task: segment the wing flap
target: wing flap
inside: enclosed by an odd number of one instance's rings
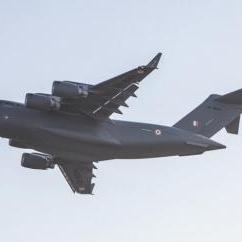
[[[105,118],[106,116],[110,116],[111,114],[115,112],[116,113],[122,114],[122,113],[118,108],[123,105],[128,98],[133,95],[138,88],[138,86],[134,84],[131,84],[128,86],[123,90],[113,96],[110,95],[110,99],[103,103],[96,109],[93,112],[94,116],[98,118]]]
[[[161,57],[161,53],[158,53],[152,60],[149,64],[144,66],[140,66],[132,70],[103,82],[93,86],[90,86],[89,94],[85,98],[77,99],[62,99],[62,104],[63,111],[75,113],[83,113],[91,117],[98,119],[106,119],[114,113],[123,114],[118,108],[121,106],[129,107],[128,106],[125,101],[130,97],[136,97],[135,91],[138,89],[138,84],[148,75],[154,70],[156,69],[158,64]]]

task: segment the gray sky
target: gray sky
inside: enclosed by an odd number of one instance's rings
[[[157,0],[87,1],[75,0],[71,1],[55,0],[32,1],[0,0],[0,98],[23,101],[26,92],[50,92],[52,80],[70,80],[91,83],[96,83],[128,70],[141,64],[146,64],[159,50],[164,53],[159,70],[151,74],[142,84],[138,92],[139,98],[130,100],[130,109],[124,110],[125,115],[118,118],[153,123],[171,125],[206,98],[211,93],[222,94],[242,87],[242,72],[241,65],[242,47],[242,2],[233,0],[205,0],[201,1],[183,0]],[[27,170],[20,167],[21,155],[23,151],[8,147],[7,140],[0,140],[1,153],[0,188],[1,193],[0,208],[0,232],[2,241],[11,242],[45,241],[58,242],[68,241],[73,242],[148,242],[181,242],[226,241],[241,242],[242,236],[242,136],[230,136],[223,131],[213,138],[229,146],[227,150],[208,153],[204,155],[184,158],[165,158],[141,160],[116,160],[99,163],[94,197],[73,195],[62,176],[58,170],[44,172]]]

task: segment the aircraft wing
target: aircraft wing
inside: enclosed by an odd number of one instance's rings
[[[128,107],[125,101],[132,96],[136,97],[135,92],[138,88],[138,84],[149,74],[155,69],[157,69],[158,64],[162,54],[158,53],[152,60],[148,65],[138,67],[125,73],[93,86],[90,86],[89,92],[87,97],[78,100],[72,99],[62,99],[63,105],[67,111],[72,112],[81,112],[98,119],[107,119],[111,114],[116,113],[123,114],[119,109],[120,106]]]
[[[84,162],[82,163],[70,163],[58,164],[59,168],[61,171],[67,182],[71,188],[74,193],[87,194],[93,195],[92,194],[92,192],[95,184],[93,183],[92,182],[92,178],[96,176],[93,173],[93,169],[96,169],[92,162]]]

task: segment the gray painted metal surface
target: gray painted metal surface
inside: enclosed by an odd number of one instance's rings
[[[134,96],[140,82],[157,67],[161,54],[159,53],[148,65],[138,67],[128,72],[94,86],[66,81],[53,83],[52,94],[27,94],[25,104],[6,101],[0,101],[0,136],[9,139],[9,144],[15,147],[32,149],[41,153],[23,154],[22,161],[22,166],[34,169],[50,169],[57,165],[73,191],[82,194],[92,194],[94,186],[92,178],[96,176],[92,172],[96,167],[93,162],[115,159],[138,159],[169,156],[179,156],[198,155],[210,150],[224,149],[225,146],[209,139],[216,133],[224,127],[230,133],[237,134],[239,127],[239,118],[242,111],[242,90],[221,96],[217,95],[212,95],[199,106],[172,127],[141,123],[113,120],[109,118],[112,113],[121,113],[119,106],[128,106],[126,100],[130,97]]]

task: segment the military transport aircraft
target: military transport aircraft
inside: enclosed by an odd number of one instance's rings
[[[93,175],[93,169],[96,169],[94,162],[113,159],[136,159],[157,157],[198,155],[208,151],[227,148],[209,138],[225,127],[228,133],[238,134],[240,115],[242,111],[242,89],[225,95],[211,95],[199,106],[172,127],[141,123],[113,120],[109,117],[114,113],[122,114],[119,107],[128,107],[126,100],[130,97],[136,97],[135,92],[138,88],[139,83],[149,74],[156,69],[161,56],[159,52],[148,65],[140,66],[130,71],[96,85],[92,85],[67,81],[54,81],[51,94],[36,93],[27,95],[24,104],[4,100],[0,101],[0,136],[9,139],[9,145],[14,147],[35,150],[41,153],[24,153],[21,160],[22,167],[45,170],[49,168],[53,168],[57,165],[73,191],[82,194],[92,194],[94,186],[92,182]]]

